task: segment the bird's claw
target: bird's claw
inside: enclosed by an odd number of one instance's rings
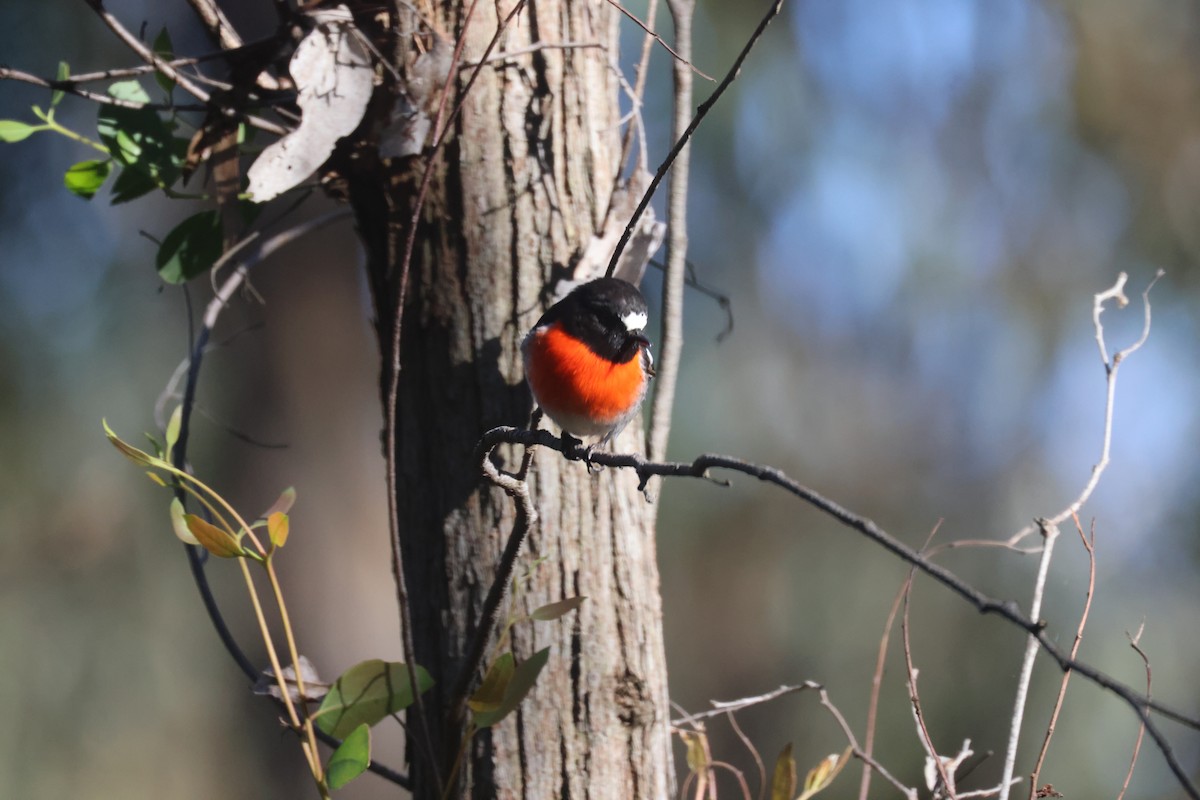
[[[583,459],[589,474],[596,474],[604,470],[604,465],[592,461],[592,456],[595,450],[599,447],[600,443],[596,443],[589,446],[584,450]]]

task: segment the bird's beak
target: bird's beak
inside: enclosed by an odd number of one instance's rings
[[[638,342],[641,347],[649,348],[651,344],[650,340],[642,333],[637,333],[631,334],[630,338],[634,341]]]

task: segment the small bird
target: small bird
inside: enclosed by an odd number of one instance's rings
[[[636,414],[646,394],[649,379],[654,373],[649,341],[643,332],[648,320],[647,303],[635,286],[618,278],[600,278],[581,285],[548,309],[522,342],[522,350],[526,377],[537,405],[567,434],[577,437],[603,437],[588,448],[588,453],[615,437]]]

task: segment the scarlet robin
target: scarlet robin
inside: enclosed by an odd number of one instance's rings
[[[525,372],[536,403],[565,433],[578,437],[602,437],[588,448],[588,452],[614,438],[638,412],[653,372],[649,341],[643,332],[648,320],[647,304],[636,286],[616,278],[600,278],[579,286],[545,312],[522,342]]]

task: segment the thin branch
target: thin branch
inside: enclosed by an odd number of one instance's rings
[[[81,88],[77,85],[78,81],[71,78],[61,80],[44,78],[26,72],[5,67],[0,67],[0,80],[13,80],[53,90],[65,92],[99,104],[132,109],[141,109],[145,108],[161,111],[171,110],[182,111],[203,111],[206,107],[202,105],[156,103],[142,103],[123,99]]]
[[[1124,272],[1120,273],[1115,284],[1106,291],[1094,295],[1093,322],[1096,340],[1106,374],[1106,396],[1103,438],[1100,459],[1093,467],[1088,482],[1075,500],[1057,514],[1047,519],[1050,524],[1059,525],[1079,512],[1092,494],[1109,463],[1111,449],[1113,409],[1118,368],[1123,360],[1141,348],[1148,339],[1151,326],[1151,307],[1148,294],[1165,273],[1160,268],[1142,293],[1144,313],[1144,323],[1140,338],[1124,349],[1119,351],[1109,360],[1105,343],[1101,316],[1106,300],[1115,300],[1119,308],[1124,308],[1129,302],[1123,291],[1128,276]],[[1027,536],[1040,529],[1040,524],[1035,523],[1024,528],[1009,538],[1008,544],[1015,545]]]
[[[827,709],[837,722],[851,747],[853,755],[876,771],[899,791],[909,800],[917,800],[918,794],[915,788],[907,787],[896,778],[880,763],[860,747],[852,730],[845,718],[838,709],[830,700],[825,689],[821,688],[819,692],[821,704]]]
[[[715,79],[695,67],[690,60],[690,47],[685,48],[677,41],[683,54],[671,48],[652,28],[626,9],[616,0],[605,0],[611,5],[617,9],[625,16],[633,22],[671,54],[678,64],[686,65],[689,70],[709,81],[715,81]]]
[[[1148,714],[1152,711],[1199,731],[1200,721],[1151,699],[1093,667],[1070,657],[1045,633],[1043,624],[1023,616],[1015,602],[997,600],[979,591],[945,568],[927,558],[895,538],[869,519],[851,512],[834,501],[797,482],[779,469],[724,455],[705,454],[690,462],[651,462],[639,455],[589,451],[579,443],[565,444],[546,430],[530,431],[506,426],[492,429],[484,434],[478,447],[487,452],[502,443],[547,447],[563,454],[568,460],[587,461],[604,466],[634,469],[643,487],[652,475],[713,479],[708,474],[711,469],[726,469],[742,473],[779,487],[847,527],[858,532],[935,580],[971,604],[982,614],[993,614],[1035,636],[1042,648],[1063,670],[1071,669],[1094,684],[1115,694],[1128,704],[1145,724],[1177,779],[1190,797],[1200,800],[1200,794],[1176,756],[1168,740]]]
[[[1039,647],[1036,636],[1030,635],[1027,639],[1016,691],[1000,785],[1000,800],[1007,800],[1015,768],[1017,751],[1033,668]],[[1046,582],[1055,544],[1060,534],[1059,526],[1047,520],[1038,520],[1045,540],[1044,541],[1030,607],[1030,618],[1040,620]]]
[[[1060,523],[1077,514],[1093,493],[1110,460],[1117,372],[1122,361],[1143,346],[1150,334],[1151,316],[1149,293],[1162,274],[1161,269],[1143,292],[1144,320],[1142,333],[1138,340],[1108,359],[1101,317],[1107,300],[1115,300],[1121,308],[1129,303],[1123,292],[1128,276],[1122,271],[1113,287],[1094,296],[1093,319],[1096,340],[1106,374],[1106,392],[1101,457],[1092,470],[1089,480],[1077,498],[1064,510],[1050,519],[1037,521],[1036,525],[1045,537],[1031,604],[1030,616],[1037,621],[1040,617],[1045,584]],[[1021,727],[1038,646],[1036,639],[1032,635],[1027,642],[1017,687],[1009,736],[1001,778],[999,800],[1008,800],[1016,759]],[[1020,540],[1014,536],[1008,543],[1014,545]]]
[[[805,690],[819,690],[822,686],[812,681],[806,681],[802,684],[782,686],[765,694],[728,701],[710,701],[712,709],[707,711],[692,713],[671,721],[671,726],[680,727],[693,724],[697,721],[723,715],[741,710]]]
[[[204,103],[209,104],[212,100],[210,93],[193,81],[185,74],[173,66],[170,61],[159,56],[142,42],[105,8],[103,0],[84,0],[119,39],[145,62],[172,79],[182,88]],[[281,136],[289,133],[287,129],[273,122],[234,109],[222,108],[224,114],[243,118],[255,127]]]
[[[713,797],[716,798],[716,783],[715,768],[722,768],[733,774],[737,780],[743,792],[743,796],[745,800],[752,800],[752,796],[743,772],[727,762],[713,759],[710,763],[710,771],[712,774]]]
[[[759,40],[768,25],[781,10],[783,0],[774,0],[754,32],[748,40],[724,78],[707,100],[701,104],[683,136],[677,140],[671,151],[656,172],[638,206],[626,227],[615,249],[605,275],[612,277],[622,253],[655,191],[667,171],[689,140],[700,123],[728,87],[737,77],[743,63]]]
[[[462,99],[447,119],[446,113],[447,105],[466,43],[467,31],[479,0],[472,0],[462,23],[462,30],[453,52],[431,133],[435,134],[432,148],[425,160],[420,186],[414,202],[401,259],[399,283],[396,294],[392,334],[391,371],[386,398],[385,418],[386,484],[388,497],[389,535],[401,620],[403,649],[406,661],[415,664],[415,648],[399,524],[397,462],[397,411],[401,362],[402,324],[410,270],[420,218],[441,145],[468,92],[483,68],[482,63],[472,73],[462,91]],[[413,710],[419,720],[420,737],[415,737],[424,743],[438,793],[443,793],[443,783],[436,759],[427,716],[418,690],[415,670],[409,670],[410,687],[414,697]],[[508,24],[525,5],[525,0],[519,0],[499,27],[482,57],[485,61]]]
[[[103,0],[84,0],[117,37],[131,50],[145,62],[172,79],[180,86],[204,103],[210,102],[210,94],[201,87],[194,83],[184,74],[171,65],[169,61],[161,57],[139,39],[106,9]]]
[[[496,53],[478,61],[468,61],[459,65],[460,69],[474,68],[482,65],[496,63],[523,56],[549,50],[582,49],[606,49],[604,43],[592,41],[594,42],[537,42],[529,46],[512,50],[508,50]]]
[[[1084,533],[1077,515],[1074,520],[1077,531],[1088,555],[1089,567],[1089,577],[1084,606],[1072,646],[1070,654],[1072,658],[1076,657],[1089,614],[1095,588],[1096,569],[1095,548],[1095,530],[1093,521],[1090,540]],[[1029,778],[1030,782],[1029,800],[1035,800],[1040,774],[1065,698],[1071,672],[1067,670],[1063,674],[1058,692],[1041,749]]]
[[[629,94],[631,102],[631,113],[640,124],[628,126],[622,144],[619,171],[623,170],[632,148],[633,138],[638,131],[642,131],[640,112],[648,74],[648,66],[654,38],[652,29],[643,39],[642,49],[635,73],[635,83],[633,89]],[[648,0],[646,14],[649,27],[654,25],[657,12],[658,0]],[[642,146],[639,150],[639,160],[635,166],[635,171],[645,169],[645,136],[641,135]]]
[[[758,800],[762,800],[766,787],[766,768],[759,752],[737,722],[733,711],[726,711],[726,717],[735,734],[751,755],[759,775],[759,791],[757,795]]]
[[[661,303],[662,332],[648,439],[648,454],[653,461],[665,458],[683,343],[683,297],[688,240],[687,217],[687,200],[690,159],[690,145],[686,144],[680,149],[671,173],[667,217],[668,230],[667,259]],[[674,70],[673,139],[686,141],[686,132],[693,100],[692,73],[676,60]],[[674,23],[676,43],[686,61],[691,57],[694,0],[666,0]]]
[[[515,475],[509,475],[500,471],[490,458],[490,452],[482,456],[481,466],[491,482],[518,500],[516,517],[479,615],[474,632],[466,649],[465,659],[450,696],[454,704],[452,721],[457,722],[463,713],[471,686],[484,661],[486,647],[496,623],[499,606],[510,583],[517,556],[523,543],[539,519],[526,479],[534,454],[533,448],[526,448],[520,467]],[[530,422],[530,429],[535,429],[540,421],[541,411],[535,409]]]
[[[928,761],[933,763],[945,792],[954,800],[955,794],[955,784],[952,775],[947,771],[945,762],[936,749],[926,723],[917,688],[918,672],[914,665],[909,632],[909,613],[911,592],[916,572],[915,568],[910,570],[904,585],[903,613],[901,617],[901,626],[903,649],[906,673],[906,686],[908,690],[911,710],[917,726],[918,737],[927,756]],[[930,787],[934,797],[938,796],[935,785]]]
[[[237,49],[243,45],[242,39],[218,5],[212,0],[188,0],[189,4],[200,18],[209,32],[222,48],[228,50]]]
[[[887,653],[891,633],[902,603],[907,599],[909,581],[905,581],[897,593],[887,616],[877,652],[875,669],[872,676],[872,684],[867,715],[865,737],[865,751],[867,755],[873,754],[874,738],[877,726],[878,708]],[[872,772],[869,765],[864,762],[859,794],[859,800],[867,800]],[[935,530],[941,526],[940,520]]]
[[[1139,656],[1143,663],[1146,675],[1146,695],[1148,699],[1151,695],[1152,683],[1152,671],[1148,657],[1139,645],[1140,638],[1144,628],[1144,624],[1139,626],[1137,633],[1129,637],[1130,646]],[[1145,725],[1140,725],[1129,767],[1120,792],[1116,800],[1123,800],[1130,784],[1140,751],[1145,732]]]
[[[220,47],[227,51],[236,50],[244,46],[244,41],[215,0],[187,0]],[[255,83],[265,91],[279,91],[282,87],[280,81],[264,70],[254,77]]]

